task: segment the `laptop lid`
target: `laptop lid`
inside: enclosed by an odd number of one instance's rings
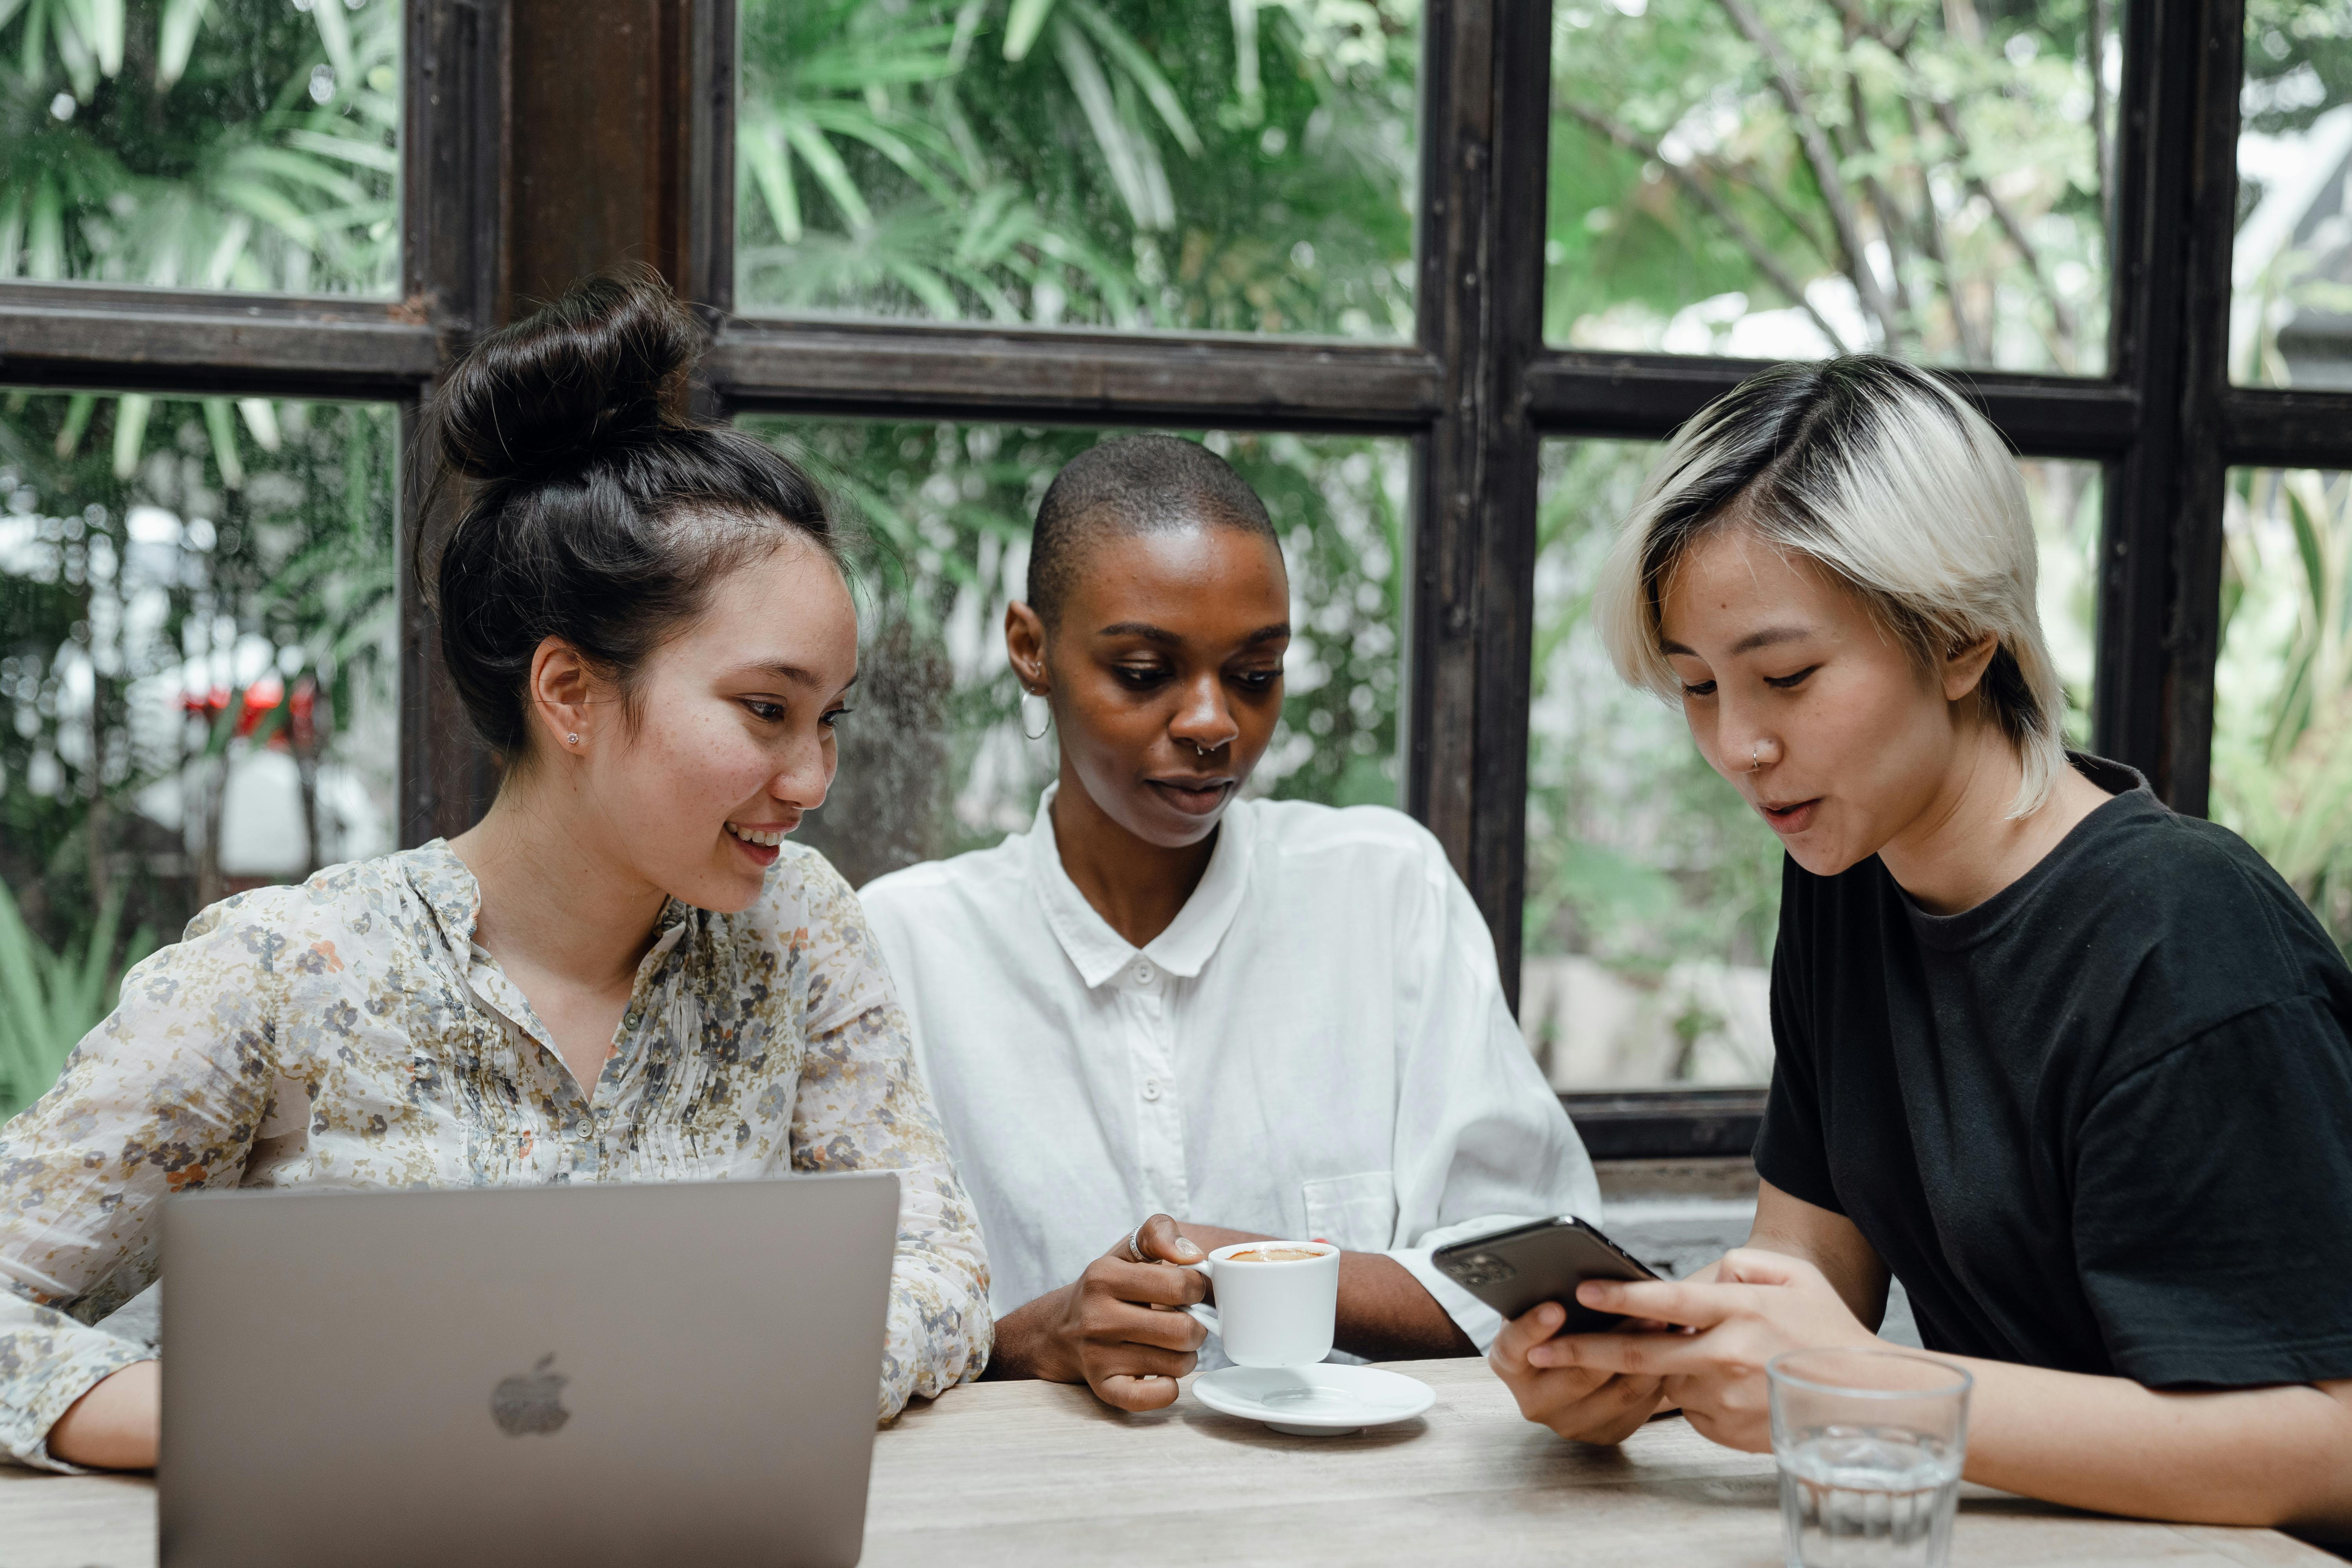
[[[174,1198],[165,1207],[160,1534],[164,1568],[496,1563],[512,1567],[697,1562],[846,1567],[859,1558],[898,1206],[897,1176],[885,1173],[751,1181],[368,1193],[299,1191],[201,1194]]]

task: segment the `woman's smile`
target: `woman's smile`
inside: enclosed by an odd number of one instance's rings
[[[730,821],[724,825],[729,837],[737,847],[756,864],[763,868],[773,864],[780,856],[780,846],[783,838],[800,824],[796,816],[790,821],[756,825]]]

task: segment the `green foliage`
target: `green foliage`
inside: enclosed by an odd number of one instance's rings
[[[355,12],[338,0],[299,8],[234,0],[0,0],[0,275],[219,289],[389,293],[395,277],[399,7],[396,0],[366,0]]]
[[[1703,957],[1756,965],[1769,953],[1778,912],[1781,852],[1776,837],[1701,759],[1678,713],[1619,681],[1591,624],[1591,584],[1657,449],[1644,443],[1584,441],[1547,445],[1538,519],[1538,629],[1531,704],[1525,947],[1529,953],[1584,952],[1636,975],[1657,975],[1676,960]]]
[[[2095,373],[2104,362],[2106,266],[2103,216],[2113,100],[2091,61],[2091,0],[2027,0],[1982,14],[1968,0],[1565,0],[1557,7],[1546,310],[1549,338],[1584,346],[1776,354],[1874,347],[1935,361]],[[1804,324],[1738,342],[1738,324],[1768,308],[1803,312]]]
[[[2247,838],[2312,906],[2347,953],[2352,955],[2352,476],[2302,470],[2242,470],[2232,476],[2225,570],[2223,647],[2218,673],[2212,786],[2216,816]]]
[[[1136,0],[746,0],[741,16],[744,94],[739,122],[739,288],[755,309],[844,310],[949,320],[1402,335],[1411,331],[1412,184],[1418,0],[1236,0],[1233,5]]]
[[[26,925],[14,898],[0,885],[0,1122],[4,1122],[47,1091],[75,1047],[113,1007],[121,974],[153,949],[152,931],[142,926],[131,936],[117,964],[114,954],[123,898],[118,891],[99,912],[88,934],[63,952],[53,952]]]
[[[191,687],[240,687],[263,668],[320,683],[322,717],[351,717],[390,684],[393,567],[390,520],[396,436],[391,412],[248,399],[17,393],[0,406],[0,701],[15,722],[0,730],[0,868],[20,907],[10,918],[59,951],[108,953],[96,921],[124,903],[160,928],[177,929],[199,900],[222,891],[201,839],[242,710],[184,721],[177,699]],[[0,0],[0,276],[211,289],[388,294],[396,281],[400,4],[389,0]],[[156,786],[177,791],[161,824],[141,807]]]

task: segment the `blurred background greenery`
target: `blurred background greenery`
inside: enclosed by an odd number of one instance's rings
[[[228,890],[388,847],[394,732],[394,521],[396,423],[392,409],[226,396],[189,400],[0,389],[0,1116],[44,1089],[71,1043],[109,1007],[120,968]],[[242,290],[389,295],[395,285],[400,14],[396,0],[0,0],[0,277]]]
[[[1115,330],[1412,336],[1419,0],[742,0],[738,293],[745,310]],[[0,1113],[37,1088],[144,930],[160,941],[220,892],[390,843],[395,424],[389,408],[225,397],[185,401],[0,390],[0,866],[16,918],[1,917]],[[2116,0],[1557,0],[1545,331],[1559,345],[1775,358],[1881,347],[1937,363],[2094,374],[2104,370],[2115,109],[2122,76]],[[389,296],[396,284],[397,0],[0,0],[0,277]],[[1779,889],[1776,846],[1695,756],[1675,714],[1614,683],[1586,622],[1591,572],[1654,451],[1641,443],[1557,440],[1543,452],[1525,954],[1528,1028],[1563,1085],[1756,1081],[1769,1064],[1755,1024]],[[861,524],[868,670],[835,798],[809,830],[855,877],[986,842],[1026,822],[1051,752],[1021,737],[997,626],[1024,572],[1029,517],[1054,470],[1104,433],[970,424],[758,418],[748,425],[809,460]],[[2352,882],[2344,867],[2352,529],[2341,475],[2233,475],[2215,811],[2263,847],[2352,944]],[[1281,734],[1256,789],[1337,803],[1395,800],[1410,450],[1400,439],[1201,431],[1268,497],[1292,563],[1300,638]],[[2233,366],[2240,379],[2335,384],[2352,280],[2343,192],[2352,138],[2352,0],[2251,0]],[[2095,467],[2021,463],[2043,544],[2042,606],[2082,730],[2089,692],[2100,480]]]

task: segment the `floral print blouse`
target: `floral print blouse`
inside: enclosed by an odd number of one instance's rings
[[[900,1172],[902,1200],[879,1392],[880,1418],[980,1373],[992,1344],[987,1269],[977,1224],[909,1050],[908,1029],[855,894],[819,854],[788,843],[754,906],[730,916],[668,902],[593,1095],[573,1079],[530,1004],[472,936],[481,895],[475,878],[446,843],[329,868],[301,886],[258,889],[215,904],[125,977],[117,1010],[80,1043],[51,1092],[0,1131],[0,1454],[34,1466],[69,1469],[46,1452],[48,1428],[96,1381],[154,1351],[93,1325],[155,1279],[161,1200],[198,1187],[398,1187],[706,1179],[867,1169]]]

